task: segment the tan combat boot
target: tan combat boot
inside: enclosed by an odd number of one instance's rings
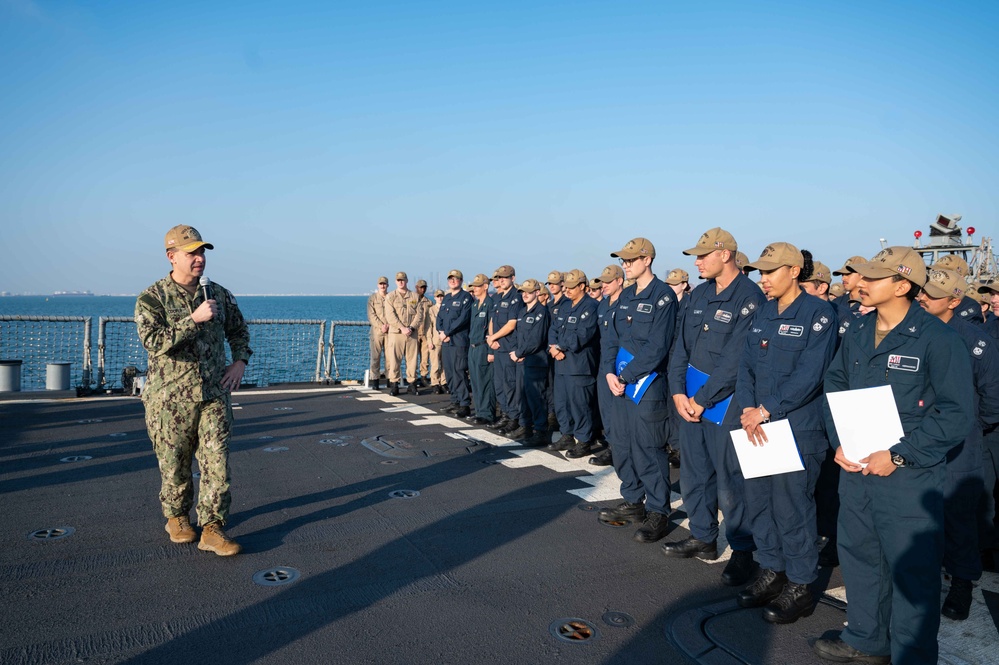
[[[197,537],[196,533],[190,522],[189,516],[181,516],[168,518],[165,529],[173,543],[190,543],[195,541]]]
[[[226,536],[218,522],[211,522],[203,527],[200,541],[197,549],[213,552],[220,556],[229,556],[237,554],[241,551],[241,547],[238,543]]]

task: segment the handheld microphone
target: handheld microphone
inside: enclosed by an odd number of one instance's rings
[[[211,280],[206,276],[202,276],[199,281],[202,291],[203,301],[207,301],[212,299],[211,286]]]

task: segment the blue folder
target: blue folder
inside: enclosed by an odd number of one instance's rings
[[[696,393],[709,379],[709,375],[688,364],[688,368],[686,374],[686,394],[688,398],[693,397]],[[716,424],[720,425],[724,419],[731,402],[732,395],[718,403],[703,412],[701,418],[706,419]]]
[[[639,404],[646,391],[653,381],[659,375],[654,371],[642,377],[634,383],[627,384],[625,390],[625,396],[632,400],[635,404]],[[622,371],[635,356],[622,347],[620,347],[616,356],[615,367],[616,373],[619,377]]]

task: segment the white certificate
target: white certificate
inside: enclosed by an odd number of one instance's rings
[[[786,419],[760,425],[768,440],[761,447],[752,443],[743,429],[734,430],[730,433],[744,478],[754,478],[798,471],[804,469],[789,423]]]
[[[837,434],[846,459],[856,463],[877,451],[887,450],[901,439],[904,433],[899,417],[891,386],[886,385],[877,387],[827,393],[827,398]]]

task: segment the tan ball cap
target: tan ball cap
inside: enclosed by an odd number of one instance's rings
[[[652,243],[648,239],[639,237],[628,241],[622,249],[610,254],[609,256],[628,260],[647,256],[651,258],[655,258],[655,249]]]
[[[604,268],[604,269],[597,279],[604,283],[609,283],[617,279],[624,279],[625,275],[623,270],[619,265],[611,264]]]
[[[851,257],[846,260],[841,268],[831,273],[834,275],[843,275],[853,271],[848,269],[855,264],[868,262],[865,257],[857,255]]]
[[[829,296],[835,298],[843,296],[845,292],[845,289],[841,283],[832,284],[829,288]]]
[[[518,291],[532,293],[540,291],[541,287],[540,283],[536,279],[530,278],[525,280],[518,288]]]
[[[958,255],[954,254],[948,254],[939,258],[938,261],[930,266],[931,269],[945,270],[957,272],[962,277],[967,277],[969,271],[969,267],[966,261]]]
[[[388,278],[385,276],[380,276],[377,281],[378,284],[388,284],[389,282]]]
[[[408,282],[408,275],[404,272],[401,271],[396,273],[395,278],[397,281],[400,280],[404,280]]]
[[[215,249],[211,243],[204,242],[199,232],[193,227],[186,225],[177,225],[169,230],[165,237],[165,249],[177,249],[186,252],[192,252],[203,246],[207,249]]]
[[[448,278],[455,277],[461,280],[463,280],[463,274],[460,270],[454,269],[456,270],[451,270],[448,274]]]
[[[474,278],[469,285],[475,287],[486,285],[487,286],[489,285],[490,281],[488,277],[485,274],[479,273]]]
[[[928,277],[923,289],[931,298],[953,298],[960,299],[964,297],[967,288],[967,284],[962,276],[955,271],[950,270],[932,269],[928,270]]]
[[[673,285],[678,285],[685,282],[689,282],[689,274],[683,270],[678,268],[670,271],[667,275],[664,281],[666,284]]]
[[[738,251],[738,246],[732,234],[718,227],[709,230],[702,235],[695,246],[682,252],[686,255],[703,256],[718,250],[728,250],[734,253]]]
[[[492,277],[511,278],[515,276],[515,269],[511,266],[507,265],[503,265],[496,269]]]
[[[426,281],[422,279],[421,279],[416,282],[416,286],[417,288],[422,287],[426,288],[428,286]]]
[[[444,297],[445,293],[442,289],[437,289],[434,293],[435,298],[436,297]]]
[[[883,249],[868,262],[851,264],[849,268],[867,278],[878,279],[899,275],[920,287],[926,283],[927,275],[927,268],[921,256],[910,247],[900,246],[894,246]]]
[[[563,276],[562,272],[558,271],[553,271],[548,274],[546,284],[561,284],[563,280]]]
[[[588,288],[592,290],[595,289],[601,289],[603,284],[598,278],[594,278],[588,281]]]
[[[737,251],[735,261],[736,267],[741,270],[745,268],[749,263],[749,259],[747,255],[741,251]]]
[[[567,288],[573,288],[580,284],[587,284],[587,279],[585,273],[577,269],[573,269],[563,274],[563,285]]]
[[[804,260],[802,253],[793,244],[782,242],[776,242],[765,247],[758,260],[745,266],[746,269],[753,270],[770,271],[785,266],[803,268]]]
[[[831,284],[831,273],[827,265],[817,261],[813,261],[813,271],[808,281],[815,281],[827,284]]]
[[[999,293],[999,280],[992,280],[983,285],[979,286],[977,290],[980,293]]]

